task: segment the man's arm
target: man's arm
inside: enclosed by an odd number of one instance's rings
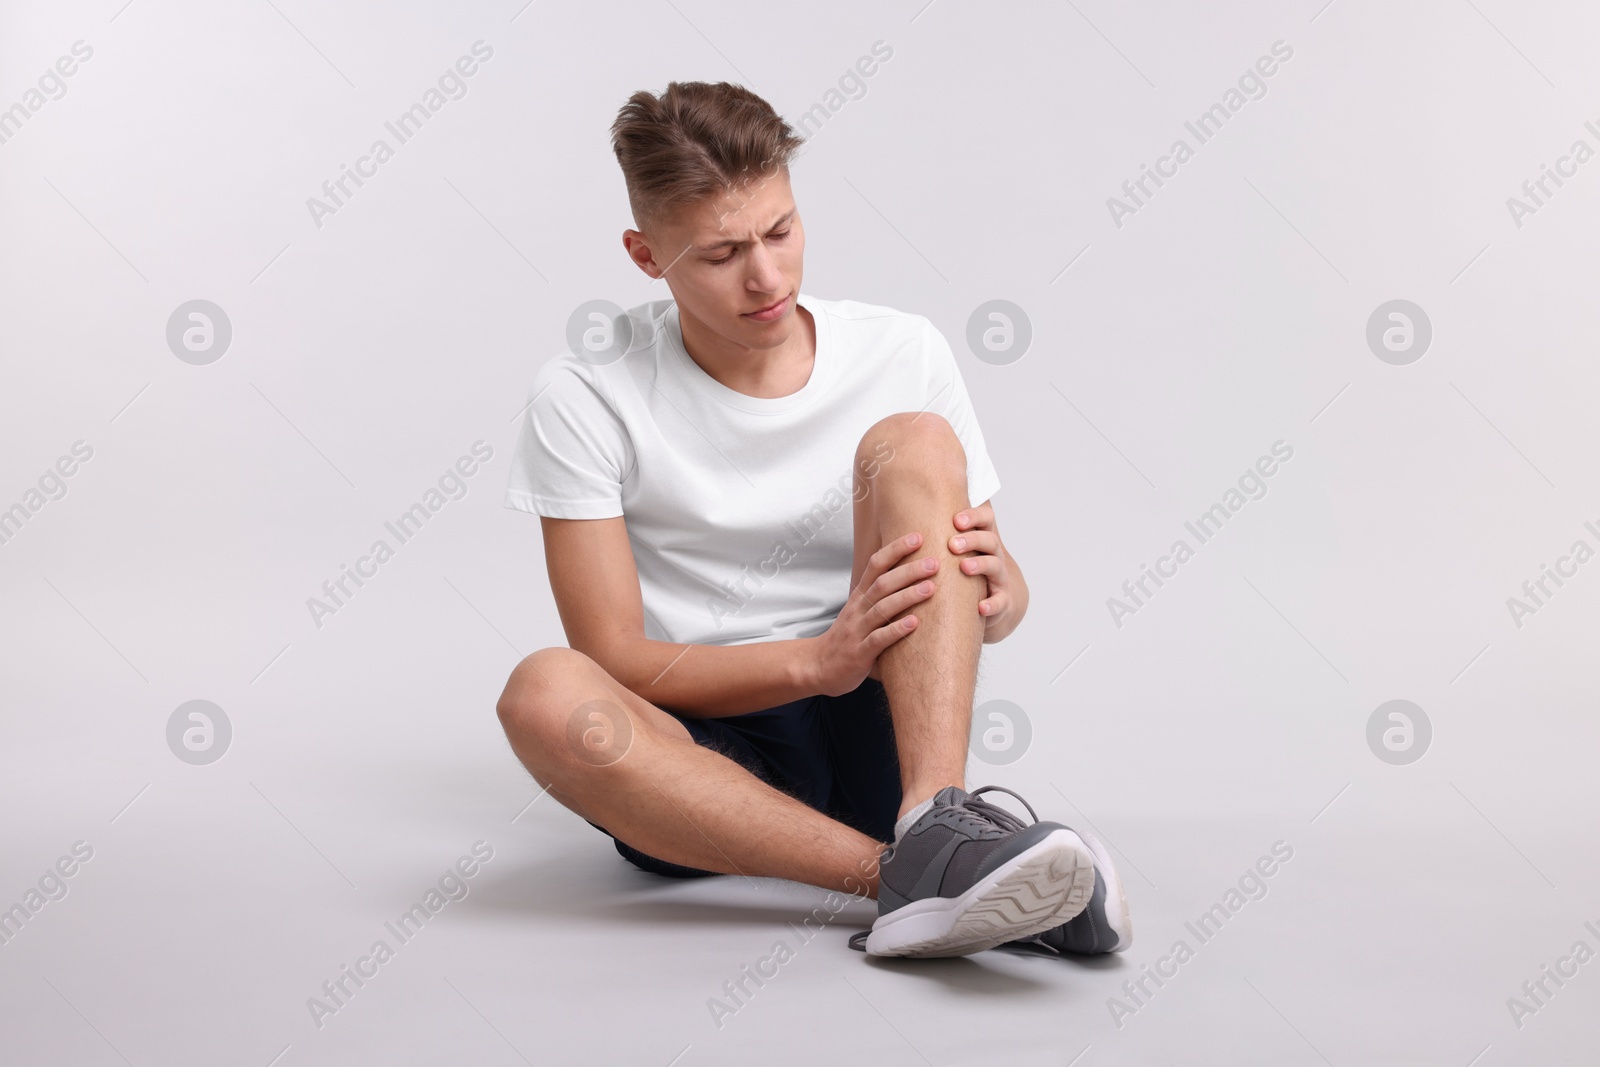
[[[642,595],[624,517],[584,520],[541,518],[549,579],[569,646],[587,655],[630,690],[658,706],[696,717],[728,716],[772,707],[815,694],[809,657],[814,639],[777,640],[722,646],[655,641],[644,636]]]

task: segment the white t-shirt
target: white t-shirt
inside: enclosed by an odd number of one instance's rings
[[[816,349],[812,374],[800,391],[779,398],[756,398],[721,385],[685,354],[676,302],[666,298],[631,308],[632,350],[602,365],[565,352],[543,364],[534,381],[511,462],[505,507],[567,520],[624,516],[640,581],[646,637],[661,641],[721,645],[816,636],[826,631],[846,603],[853,556],[852,470],[859,440],[876,421],[895,412],[928,410],[946,418],[966,449],[970,506],[985,502],[1001,486],[950,346],[926,317],[852,301],[821,300],[801,293],[797,300],[816,320]]]

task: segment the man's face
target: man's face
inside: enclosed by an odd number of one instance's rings
[[[665,278],[682,315],[688,315],[736,346],[766,350],[786,342],[796,323],[796,300],[803,272],[804,234],[786,171],[778,168],[716,198],[683,207],[643,236],[631,230],[624,236],[631,256],[653,277]]]

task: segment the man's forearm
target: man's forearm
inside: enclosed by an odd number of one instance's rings
[[[683,644],[640,638],[620,640],[595,659],[616,679],[639,696],[658,706],[692,717],[724,717],[778,706],[816,693],[811,656],[815,638],[753,642],[736,645]]]

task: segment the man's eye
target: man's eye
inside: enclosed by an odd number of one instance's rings
[[[731,251],[728,255],[718,259],[711,259],[704,261],[714,265],[720,265],[731,261],[734,257],[735,253]],[[792,228],[779,232],[769,234],[769,239],[780,239],[788,237],[792,233]]]

